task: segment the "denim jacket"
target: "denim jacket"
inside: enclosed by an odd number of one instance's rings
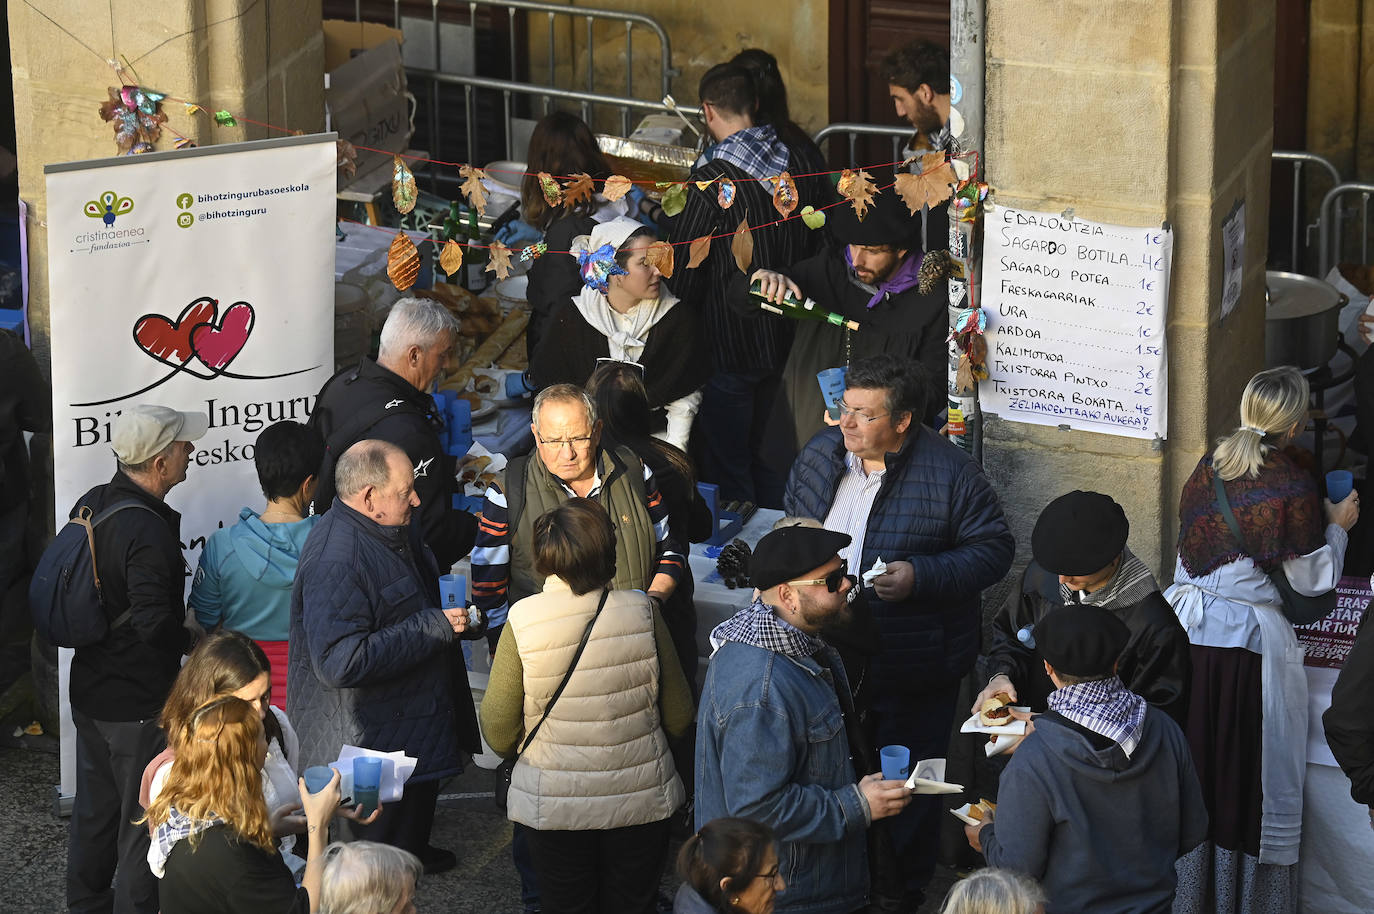
[[[741,816],[771,825],[779,841],[780,870],[788,887],[776,899],[776,911],[815,914],[845,914],[866,904],[868,889],[866,830],[870,820],[868,807],[857,785],[842,714],[830,672],[812,657],[793,657],[748,644],[727,641],[712,657],[700,702],[696,751],[695,810],[697,828],[718,817]],[[849,690],[838,654],[829,645],[823,649],[826,663],[840,679],[839,688]]]

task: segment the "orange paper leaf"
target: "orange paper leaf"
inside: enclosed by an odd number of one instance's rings
[[[842,172],[837,185],[837,189],[840,194],[850,200],[858,219],[861,223],[866,215],[867,209],[872,204],[874,196],[878,191],[870,173],[861,170],[857,172],[846,169]]]
[[[711,249],[712,236],[708,234],[694,239],[689,246],[689,258],[686,269],[695,269],[709,256]]]
[[[414,208],[418,198],[418,192],[415,179],[409,167],[402,157],[398,155],[393,160],[393,179],[392,184],[393,202],[398,212],[402,214],[409,214]]]
[[[741,272],[747,273],[752,263],[754,244],[750,227],[746,217],[739,225],[731,243],[731,250],[737,265]]]
[[[773,201],[775,207],[781,216],[785,219],[789,217],[799,204],[798,190],[795,182],[789,172],[784,172],[776,180]]]
[[[904,173],[896,177],[895,188],[913,215],[919,212],[925,207],[933,207],[948,200],[953,194],[952,185],[957,183],[957,176],[942,152],[934,152],[921,157],[922,174]]]
[[[496,272],[498,281],[505,280],[510,274],[511,269],[510,256],[510,251],[501,241],[493,241],[489,249],[490,259],[485,271]]]
[[[646,258],[649,263],[656,268],[663,277],[668,278],[672,277],[674,266],[674,255],[672,243],[664,241],[656,241],[650,245],[646,252]]]
[[[404,231],[398,231],[389,248],[387,272],[393,284],[399,291],[404,291],[412,287],[419,275],[421,260],[417,247]]]
[[[471,204],[481,216],[485,214],[486,198],[486,192],[481,182],[485,175],[484,171],[464,164],[460,169],[460,175],[465,179],[460,188],[460,193],[467,197]]]
[[[619,175],[613,175],[605,180],[602,192],[603,197],[610,202],[617,201],[623,197],[632,189],[633,185],[629,179]]]
[[[336,168],[344,174],[345,179],[353,179],[357,169],[357,153],[355,148],[348,140],[338,139],[336,143]]]
[[[451,278],[461,270],[463,262],[463,249],[459,243],[450,239],[444,244],[440,254],[439,261],[440,268]]]
[[[562,188],[548,172],[539,172],[537,176],[538,182],[546,202],[550,208],[558,206],[562,203],[563,192]]]
[[[699,191],[705,192],[713,182],[714,184],[715,178],[710,180],[702,181],[699,180],[694,182]]]
[[[566,208],[570,208],[580,203],[591,199],[595,191],[593,180],[589,174],[580,173],[572,176],[571,180],[563,187],[563,204]]]

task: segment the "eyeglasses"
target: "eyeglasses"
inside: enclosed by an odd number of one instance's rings
[[[776,864],[770,871],[764,873],[756,874],[755,878],[760,878],[772,882],[776,882],[780,874],[780,864]]]
[[[838,402],[836,409],[839,413],[841,418],[853,418],[856,422],[862,420],[866,423],[872,423],[878,419],[890,416],[891,412],[874,415],[869,415],[861,412],[856,408],[849,407],[843,400]]]
[[[791,586],[797,586],[825,584],[829,593],[836,593],[845,579],[850,577],[852,585],[856,579],[852,579],[847,573],[847,560],[842,560],[840,566],[835,570],[822,578],[807,580],[799,580],[784,582]]]
[[[538,437],[539,445],[558,453],[562,452],[565,447],[569,449],[575,454],[585,451],[590,445],[592,440],[591,436],[581,436],[568,439],[545,439]]]

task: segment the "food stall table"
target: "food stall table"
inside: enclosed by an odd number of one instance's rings
[[[531,407],[527,404],[499,408],[494,415],[486,419],[473,421],[473,438],[490,452],[510,458],[525,455],[533,448],[533,437],[531,429]]]
[[[697,612],[697,645],[700,659],[698,678],[704,677],[711,650],[709,635],[718,624],[749,605],[753,588],[726,588],[716,570],[716,559],[707,555],[705,544],[698,543],[691,546],[689,564],[695,583],[694,601]],[[761,537],[772,529],[774,523],[784,515],[782,511],[771,509],[759,509],[745,524],[738,536],[753,548]]]

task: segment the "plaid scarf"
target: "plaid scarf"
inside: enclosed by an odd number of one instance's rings
[[[803,632],[777,616],[772,608],[759,599],[755,599],[748,608],[741,610],[715,627],[710,636],[713,651],[719,649],[726,642],[739,642],[789,656],[799,657],[816,655],[825,647],[825,643],[819,638]]]
[[[1116,675],[1105,678],[1063,687],[1051,693],[1048,698],[1049,708],[1076,723],[1119,744],[1128,758],[1138,745],[1147,703],[1142,697],[1128,690]]]
[[[1151,593],[1160,590],[1151,570],[1126,546],[1123,550],[1121,563],[1115,574],[1106,585],[1091,593],[1085,594],[1060,584],[1061,598],[1066,605],[1079,603],[1113,608],[1137,604]]]
[[[779,141],[772,125],[760,125],[743,129],[727,137],[705,151],[694,167],[698,167],[715,159],[722,159],[741,169],[752,177],[761,180],[779,176],[789,168],[789,152],[787,147]]]
[[[224,824],[224,820],[213,813],[211,819],[193,819],[181,813],[174,808],[170,808],[168,820],[156,827],[148,857],[150,868],[157,878],[163,878],[166,861],[176,843],[197,833],[218,825]]]

